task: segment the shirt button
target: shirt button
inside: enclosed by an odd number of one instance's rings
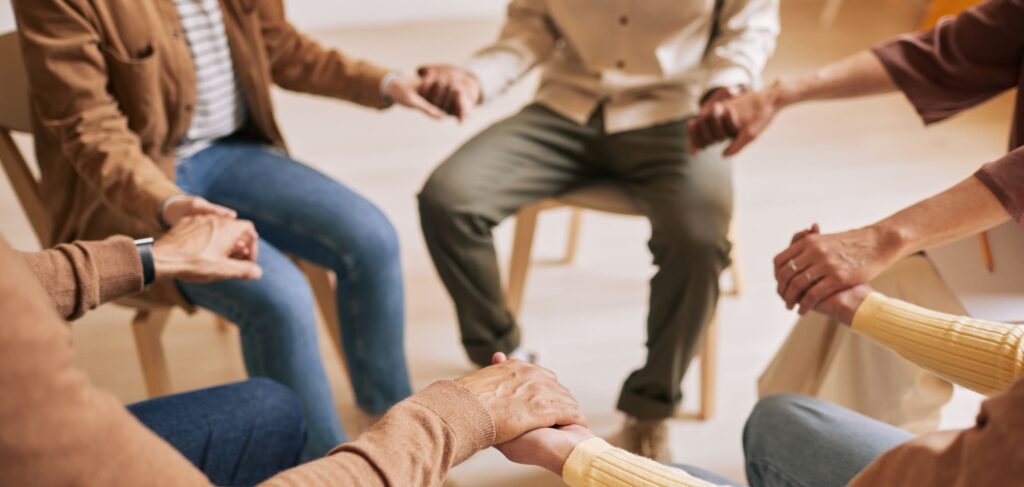
[[[623,15],[619,17],[619,23],[624,26],[629,24],[629,20],[628,16],[624,15]]]
[[[625,61],[621,60],[619,60],[616,62],[616,66],[618,69],[622,69],[625,68],[626,65]]]

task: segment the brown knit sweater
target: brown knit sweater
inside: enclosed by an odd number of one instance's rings
[[[115,396],[94,386],[72,363],[71,332],[60,317],[74,317],[110,299],[141,290],[142,282],[141,265],[130,238],[114,238],[101,242],[68,244],[45,252],[19,255],[0,237],[0,423],[0,485],[67,486],[210,485],[206,477],[174,449],[138,422]],[[440,381],[394,407],[383,419],[357,440],[340,446],[324,458],[276,475],[266,485],[294,486],[347,485],[386,486],[441,485],[450,468],[494,442],[494,420],[469,391],[452,381]]]

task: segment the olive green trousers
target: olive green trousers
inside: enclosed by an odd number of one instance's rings
[[[491,229],[526,204],[559,194],[597,179],[613,179],[628,189],[652,224],[649,247],[658,269],[650,284],[646,363],[628,377],[621,393],[618,408],[637,419],[670,418],[682,399],[681,381],[717,306],[719,275],[729,264],[728,232],[733,202],[731,168],[717,147],[693,156],[688,150],[685,121],[677,121],[638,130],[611,134],[605,133],[601,108],[597,110],[586,125],[580,125],[536,103],[487,129],[471,139],[435,170],[420,194],[420,213],[424,236],[438,272],[455,303],[464,346],[472,361],[484,367],[494,352],[511,352],[520,344],[520,330],[504,302],[501,279]]]

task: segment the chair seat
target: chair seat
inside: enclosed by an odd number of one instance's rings
[[[633,198],[623,186],[612,181],[600,181],[576,188],[556,197],[556,201],[562,204],[611,213],[626,215],[643,215]]]

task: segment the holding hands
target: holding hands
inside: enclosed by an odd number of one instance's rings
[[[478,79],[467,70],[455,66],[443,65],[422,66],[418,71],[421,81],[419,89],[419,94],[431,103],[445,112],[458,118],[460,122],[465,120],[482,99],[482,89]]]
[[[719,89],[703,103],[698,116],[688,122],[688,129],[691,152],[695,153],[719,142],[732,139],[732,143],[723,151],[725,156],[735,155],[756,138],[766,129],[782,106],[781,99],[774,87],[760,91],[743,93],[737,88]]]

